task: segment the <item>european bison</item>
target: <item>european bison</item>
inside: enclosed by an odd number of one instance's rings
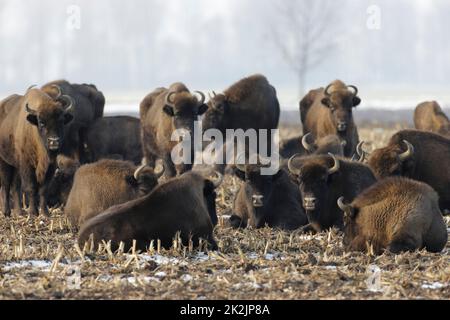
[[[136,118],[127,116],[116,116],[112,117],[104,117],[97,120],[94,123],[87,131],[86,151],[88,162],[95,162],[102,159],[119,159],[132,162],[137,165],[141,162],[143,157],[140,134],[140,120]]]
[[[198,120],[198,117],[206,112],[207,108],[205,101],[205,97],[203,93],[196,91],[200,98],[199,100],[195,95],[191,94],[185,85],[181,83],[174,83],[169,89],[163,88],[157,89],[145,97],[140,105],[141,127],[141,138],[144,156],[149,165],[154,165],[156,159],[163,159],[166,170],[166,175],[171,178],[177,174],[181,174],[192,169],[195,155],[194,136],[194,122]],[[178,143],[178,141],[171,141],[172,134],[178,129],[183,129],[191,135],[191,157],[190,162],[175,166],[171,156],[171,152]]]
[[[119,205],[112,207],[94,218],[87,221],[80,231],[78,241],[80,246],[84,246],[92,233],[94,242],[97,246],[102,240],[111,242],[112,249],[117,249],[122,241],[126,250],[132,246],[133,240],[136,240],[137,249],[146,250],[152,241],[159,239],[163,247],[170,248],[178,231],[184,245],[187,245],[191,236],[194,245],[198,243],[200,238],[208,240],[213,250],[217,248],[213,235],[213,219],[217,220],[215,205],[216,194],[215,190],[222,181],[221,175],[216,179],[212,180],[194,171],[189,171],[158,186],[149,194],[144,197]]]
[[[155,171],[150,167],[143,165],[137,168],[133,163],[124,161],[107,159],[91,164],[84,165],[76,172],[71,190],[66,205],[65,212],[74,227],[79,227],[87,220],[101,213],[110,207],[130,201],[147,194],[156,187],[158,183],[158,179],[163,173],[164,169],[158,169]]]
[[[252,129],[256,130],[257,135],[261,129],[267,129],[267,146],[269,152],[263,155],[270,156],[272,139],[271,130],[278,127],[280,112],[280,107],[275,88],[273,87],[263,75],[253,75],[237,82],[227,89],[221,94],[214,94],[208,103],[208,109],[202,121],[202,127],[204,132],[210,129],[216,129],[220,131],[225,139],[227,129],[240,130],[246,131]],[[223,172],[225,165],[218,165],[217,169]]]
[[[337,204],[337,199],[343,195],[348,199],[352,200],[365,189],[376,182],[374,175],[368,166],[364,164],[336,157],[331,155],[320,155],[304,157],[293,156],[289,161],[288,166],[289,170],[296,180],[299,186],[304,209],[309,220],[310,226],[304,229],[318,232],[333,227],[343,228],[343,215]]]
[[[65,205],[67,201],[69,195],[73,184],[73,179],[76,172],[80,166],[80,164],[78,161],[66,156],[62,155],[57,155],[57,167],[53,176],[49,184],[48,191],[48,207],[55,207]]]
[[[56,157],[64,141],[64,128],[72,121],[73,117],[70,112],[73,105],[72,99],[67,96],[60,96],[57,100],[53,99],[42,90],[30,88],[24,96],[16,95],[11,96],[0,103],[0,109],[3,116],[0,126],[0,176],[3,193],[3,214],[10,217],[11,211],[9,198],[11,183],[17,173],[21,176],[22,187],[29,199],[29,214],[38,216],[38,206],[42,214],[49,215],[46,201],[48,183],[55,170]]]
[[[298,136],[290,139],[284,140],[280,143],[280,148],[279,152],[280,156],[284,159],[288,159],[297,154],[301,155],[320,154],[326,154],[331,153],[337,156],[343,156],[346,143],[345,141],[341,141],[339,137],[335,135],[329,135],[321,138],[311,142],[312,136],[313,135],[309,133],[300,137]]]
[[[105,104],[105,98],[102,92],[97,89],[95,85],[89,84],[72,84],[65,80],[57,80],[49,83],[43,86],[42,90],[55,99],[57,99],[63,95],[68,95],[73,99],[74,103],[71,113],[74,118],[65,131],[66,140],[61,150],[61,153],[80,161],[82,163],[86,163],[85,147],[87,139],[87,129],[93,124],[95,120],[102,117]]]
[[[450,121],[441,108],[439,104],[435,100],[430,102],[425,102],[418,105],[416,109],[414,114],[414,118],[415,128],[419,130],[433,132],[444,136],[450,139]]]
[[[235,228],[251,226],[253,228],[261,228],[266,226],[287,230],[293,230],[298,228],[307,224],[308,220],[303,209],[298,188],[291,180],[288,173],[284,169],[280,169],[275,175],[261,175],[261,165],[236,165],[236,175],[244,182],[236,196],[234,203],[233,214],[230,219],[231,226]]]
[[[412,251],[424,248],[432,252],[441,252],[447,243],[447,228],[438,205],[438,195],[431,187],[423,183],[405,178],[391,177],[380,181],[356,197],[350,205],[344,205],[344,197],[339,199],[338,204],[345,216],[344,239],[344,245],[350,250],[364,252],[368,250],[368,245],[372,245],[375,254],[380,254],[385,248],[394,253],[406,251]]]
[[[335,80],[324,89],[322,88],[310,91],[300,102],[300,111],[304,134],[311,133],[316,137],[319,138],[329,135],[337,135],[343,140],[347,142],[344,151],[345,157],[350,157],[354,155],[359,139],[357,128],[354,122],[353,117],[352,110],[362,102],[358,95],[358,89],[354,86],[348,86],[340,80]]]
[[[416,180],[424,182],[434,188],[440,197],[439,203],[442,211],[450,208],[450,140],[433,133],[414,130],[403,130],[393,135],[386,147],[373,151],[369,158],[368,163],[377,177],[378,178],[383,178],[394,175],[407,177]]]

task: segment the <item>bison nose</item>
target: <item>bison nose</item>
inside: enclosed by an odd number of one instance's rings
[[[316,198],[312,196],[309,196],[305,197],[303,202],[304,204],[304,208],[307,210],[315,210],[316,208]]]
[[[57,137],[49,137],[48,140],[48,146],[51,151],[59,150],[60,146],[60,139]]]
[[[263,200],[264,196],[262,195],[253,195],[252,198],[252,202],[254,207],[259,208],[259,207],[263,207]]]
[[[341,132],[346,130],[347,128],[347,123],[345,122],[340,121],[339,123],[338,121],[337,128],[339,132]]]

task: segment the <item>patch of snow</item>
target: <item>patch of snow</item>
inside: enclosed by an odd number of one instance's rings
[[[41,269],[45,271],[49,270],[52,264],[52,262],[47,260],[23,260],[25,261],[15,262],[9,262],[5,264],[2,268],[4,271],[9,271],[13,269],[32,268]]]
[[[189,282],[193,280],[193,277],[192,276],[188,274],[184,274],[180,279],[185,282]]]
[[[434,290],[437,289],[441,289],[447,287],[447,284],[443,284],[439,282],[435,282],[431,283],[424,283],[421,287],[424,289],[430,289]]]
[[[159,278],[163,278],[167,276],[168,275],[164,272],[159,272],[155,273],[155,276]]]
[[[337,267],[332,265],[331,265],[324,266],[324,269],[331,270],[336,270],[337,268]]]

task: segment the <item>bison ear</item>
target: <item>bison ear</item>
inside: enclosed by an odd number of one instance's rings
[[[330,108],[331,104],[331,102],[329,98],[326,97],[322,99],[321,102],[323,105],[329,108]]]
[[[67,112],[64,116],[64,124],[66,125],[72,121],[74,117],[73,116],[72,114],[68,113]]]
[[[164,114],[165,112],[168,116],[173,117],[174,117],[174,111],[172,106],[166,105],[163,108]]]
[[[361,101],[362,100],[358,97],[356,95],[353,99],[353,107],[358,107],[356,106],[360,105]]]
[[[28,114],[27,117],[27,121],[33,125],[38,126],[38,120],[37,116],[32,114]]]
[[[209,106],[206,104],[202,104],[198,109],[198,115],[203,115],[208,110]]]

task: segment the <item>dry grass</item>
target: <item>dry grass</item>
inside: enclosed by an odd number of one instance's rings
[[[235,231],[224,227],[223,221],[230,212],[232,200],[239,183],[233,178],[227,177],[224,186],[219,190],[218,209],[221,219],[216,231],[220,251],[206,254],[178,245],[170,251],[158,250],[156,243],[152,252],[140,253],[111,253],[107,246],[97,252],[84,251],[75,246],[75,239],[62,212],[55,210],[51,218],[44,220],[23,218],[0,219],[0,299],[240,299],[413,299],[450,299],[450,281],[449,244],[442,254],[431,254],[424,251],[399,255],[386,254],[376,257],[359,253],[346,253],[342,246],[342,236],[334,230],[313,236],[281,232],[268,229]],[[375,142],[368,149],[381,145],[391,136],[389,130],[361,130],[361,135],[364,140]],[[369,291],[366,282],[368,275],[367,270],[370,265],[377,265],[381,270],[381,290],[377,292]],[[72,289],[68,286],[69,272],[74,265],[81,270],[81,289]],[[283,136],[295,134],[290,130],[283,130]]]

